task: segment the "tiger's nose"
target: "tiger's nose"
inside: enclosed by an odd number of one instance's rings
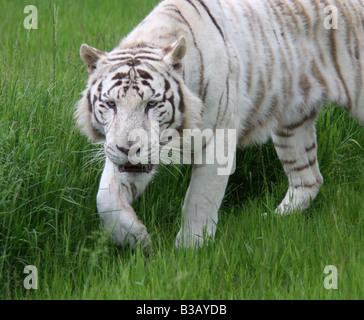
[[[126,155],[128,155],[130,150],[130,149],[125,148],[121,147],[118,147],[120,146],[116,145],[117,149],[119,150]]]

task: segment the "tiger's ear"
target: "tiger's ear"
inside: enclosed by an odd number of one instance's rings
[[[187,50],[187,48],[186,39],[182,36],[174,43],[165,49],[166,54],[164,58],[165,62],[169,65],[170,65],[176,70],[180,70],[182,67],[182,60],[186,54]]]
[[[86,44],[82,44],[80,51],[80,54],[81,58],[87,66],[88,67],[88,71],[91,75],[92,74],[96,68],[97,61],[99,60],[101,56],[106,54],[106,53],[97,49],[91,47]]]

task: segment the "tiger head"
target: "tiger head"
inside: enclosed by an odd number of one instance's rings
[[[150,137],[154,134],[159,134],[167,129],[174,129],[181,132],[184,128],[193,129],[200,127],[201,119],[202,101],[193,94],[186,86],[183,80],[183,59],[187,50],[185,37],[181,38],[166,48],[159,48],[146,44],[139,44],[132,47],[118,47],[108,54],[84,44],[80,51],[81,57],[87,66],[90,74],[87,89],[83,92],[83,96],[77,105],[76,116],[77,121],[83,132],[93,141],[103,141],[107,157],[118,167],[120,172],[141,173],[151,173],[154,167],[150,163],[151,155],[160,144],[150,145]],[[137,165],[131,164],[130,157],[144,151],[143,162]],[[143,131],[148,138],[137,141],[130,134]]]

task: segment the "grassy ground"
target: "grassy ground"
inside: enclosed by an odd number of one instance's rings
[[[364,231],[364,130],[344,113],[334,108],[325,109],[318,120],[319,158],[325,183],[316,201],[308,211],[287,217],[270,216],[265,220],[260,214],[274,209],[285,194],[287,183],[271,144],[246,150],[238,155],[238,170],[231,179],[222,208],[215,243],[198,251],[174,249],[174,238],[179,228],[181,208],[189,177],[189,167],[164,169],[134,206],[147,226],[154,242],[154,253],[148,258],[139,253],[115,248],[101,232],[96,211],[95,200],[102,164],[90,161],[96,149],[75,129],[73,117],[74,106],[85,86],[87,73],[78,56],[80,44],[86,42],[103,50],[110,50],[151,10],[157,0],[97,0],[59,1],[33,0],[38,9],[38,30],[26,31],[23,26],[23,9],[30,1],[5,0],[0,11],[0,293],[0,299],[364,299]],[[39,275],[39,289],[27,291],[23,286],[25,265],[36,265]],[[323,286],[325,265],[335,265],[338,269],[338,290],[326,290]]]

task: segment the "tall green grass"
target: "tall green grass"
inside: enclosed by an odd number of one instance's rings
[[[238,171],[232,176],[221,211],[215,243],[198,251],[174,249],[174,238],[179,228],[183,200],[188,184],[190,168],[184,167],[163,169],[135,205],[137,213],[147,226],[153,241],[153,253],[147,258],[142,253],[114,247],[100,230],[95,201],[102,163],[90,160],[97,151],[75,128],[73,117],[74,106],[86,84],[87,72],[79,57],[79,47],[84,42],[103,50],[111,50],[156,4],[158,0],[124,0],[32,1],[38,8],[38,30],[23,29],[24,9],[28,1],[5,0],[0,11],[0,129],[0,299],[364,299],[364,239],[363,235],[364,217],[364,129],[339,109],[329,107],[322,112],[317,125],[319,138],[319,160],[325,184],[309,211],[286,217],[269,216],[265,220],[260,213],[273,211],[285,194],[287,181],[271,144],[238,152]],[[36,265],[39,273],[39,290],[28,290],[23,287],[25,265]],[[323,285],[325,265],[334,265],[338,268],[339,290],[326,290]]]

